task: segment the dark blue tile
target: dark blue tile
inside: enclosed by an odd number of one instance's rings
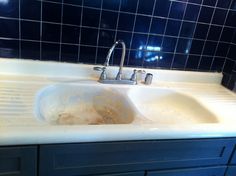
[[[234,0],[233,1],[231,5],[230,9],[235,10],[236,10],[236,1]]]
[[[204,7],[204,5],[201,9],[198,21],[200,22],[209,23],[211,20],[211,18],[213,14],[214,9],[210,7]]]
[[[186,20],[193,21],[197,21],[198,15],[200,8],[200,6],[198,5],[188,4],[186,10],[185,16],[184,19]]]
[[[84,6],[90,7],[101,8],[102,2],[102,0],[84,0]]]
[[[0,19],[0,37],[9,38],[19,38],[19,21],[17,20],[4,19]]]
[[[234,34],[234,29],[232,28],[224,27],[223,30],[222,35],[220,40],[223,41],[227,42],[231,42],[232,41],[232,37]]]
[[[216,50],[217,42],[206,41],[205,44],[205,46],[203,52],[204,55],[214,55],[214,54]]]
[[[8,40],[0,39],[0,57],[13,58],[19,58],[19,41],[15,40]]]
[[[147,41],[147,35],[141,34],[135,34],[134,33],[132,42],[131,47],[133,49],[145,49]]]
[[[118,28],[119,30],[132,31],[133,29],[135,16],[134,15],[128,14],[120,13],[118,25]]]
[[[63,23],[67,24],[80,25],[81,19],[81,7],[79,7],[68,5],[64,5],[63,14]]]
[[[197,24],[197,27],[196,28],[194,37],[200,39],[205,39],[207,35],[209,29],[209,25],[201,24]]]
[[[74,45],[63,45],[65,44],[61,45],[61,61],[64,62],[77,63],[78,59],[78,46]]]
[[[82,5],[82,1],[84,0],[66,0],[65,2],[64,0],[64,5],[65,3],[69,4],[78,5]]]
[[[174,36],[178,36],[180,30],[181,22],[180,21],[168,20],[166,29],[166,33],[164,34]]]
[[[143,14],[151,15],[153,10],[155,0],[147,0],[149,1],[145,0],[139,0],[139,2],[138,13]]]
[[[40,58],[40,42],[35,42],[25,41],[21,41],[21,58],[24,59],[28,59],[39,60]]]
[[[101,28],[114,29],[116,29],[117,21],[118,17],[118,13],[114,12],[106,11],[102,11],[102,13],[100,25]]]
[[[235,34],[232,41],[235,45],[236,43],[236,32]]]
[[[210,69],[213,58],[214,57],[209,57],[203,56],[201,59],[200,64],[198,69],[201,71],[209,71]]]
[[[169,10],[170,6],[170,1],[162,0],[157,0],[156,3],[156,5],[154,15],[156,16],[167,17],[168,15]]]
[[[112,59],[113,62],[111,63],[114,65],[118,65],[116,66],[120,65],[121,58],[122,54],[122,49],[115,49],[114,52]],[[126,64],[128,60],[128,54],[129,50],[126,50],[126,54],[127,53],[125,57],[125,58],[124,62],[126,66],[128,64]],[[104,58],[103,59],[104,61]]]
[[[60,42],[60,38],[61,26],[56,24],[47,23],[43,23],[42,26],[42,40],[45,41]]]
[[[40,20],[41,14],[41,2],[39,1],[26,0],[22,0],[20,1],[21,5],[20,7],[21,9],[21,18],[23,19]]]
[[[180,69],[183,70],[184,69],[187,58],[187,55],[181,54],[175,54],[174,57],[172,68],[176,69]]]
[[[185,69],[188,70],[197,70],[198,64],[200,61],[200,56],[190,55],[189,55]]]
[[[143,63],[143,59],[145,54],[145,51],[143,50],[135,50],[133,51],[134,50],[130,51],[129,62],[128,61],[128,66],[136,66],[141,67]]]
[[[62,0],[46,0],[50,2],[62,3]]]
[[[148,41],[148,46],[157,47],[161,47],[162,39],[162,37],[160,36],[150,35]]]
[[[212,23],[214,24],[223,25],[226,17],[227,11],[228,10],[216,9],[213,17]]]
[[[100,46],[104,46],[111,47],[113,45],[115,41],[114,42],[115,38],[115,31],[104,30],[100,30],[99,35],[99,41],[98,45]]]
[[[232,0],[218,0],[217,7],[225,8],[229,8],[231,1]]]
[[[151,19],[151,17],[141,16],[137,15],[135,24],[135,28],[134,31],[137,32],[142,32],[146,33],[149,32],[149,28]]]
[[[65,43],[71,43],[78,44],[79,42],[79,40],[80,28],[75,26],[71,26],[63,25],[62,28],[62,42]]]
[[[190,22],[183,22],[181,29],[180,36],[183,37],[192,38],[194,34],[195,25],[197,24]]]
[[[230,45],[226,43],[219,43],[217,47],[216,56],[226,57],[228,52],[229,47]]]
[[[229,52],[227,56],[228,57],[235,61],[236,61],[236,56],[235,58],[236,54],[236,45],[231,45],[231,48],[230,46]]]
[[[116,40],[123,40],[125,43],[128,49],[129,48],[130,48],[131,43],[131,39],[132,33],[124,32],[117,32]]]
[[[150,68],[156,68],[157,66],[158,59],[159,61],[161,57],[162,59],[162,53],[158,52],[156,52],[146,51],[144,55],[143,63],[143,67]]]
[[[164,37],[163,41],[162,48],[164,52],[174,52],[177,40],[177,38],[169,37]]]
[[[236,27],[236,19],[235,21],[236,17],[236,11],[230,11],[228,14],[226,22],[226,25],[229,26]]]
[[[214,71],[221,72],[225,61],[225,59],[220,57],[215,57],[212,64],[211,71]]]
[[[204,43],[204,41],[197,40],[193,40],[192,43],[190,51],[191,54],[197,54],[201,55],[203,49]]]
[[[42,11],[42,20],[45,21],[52,22],[56,22],[60,23],[61,21],[61,11],[62,5],[60,4],[53,3],[43,2]]]
[[[163,34],[165,29],[166,23],[166,19],[158,18],[153,18],[151,26],[151,33],[158,34]]]
[[[11,17],[18,18],[19,16],[19,0],[10,0],[12,1],[6,0],[8,1],[1,1],[0,4],[0,16],[7,17]]]
[[[127,12],[135,13],[137,8],[137,0],[121,0],[121,9],[119,10]]]
[[[204,0],[203,3],[203,5],[211,6],[215,6],[215,5],[217,1],[215,0]]]
[[[97,48],[97,56],[96,63],[98,64],[102,64],[103,66],[104,63],[109,50],[108,48]],[[127,54],[126,55],[127,57]]]
[[[84,63],[95,64],[96,50],[96,48],[94,47],[80,46],[80,51],[79,62]]]
[[[189,2],[199,4],[203,3],[202,2],[202,0],[189,0]]]
[[[179,39],[177,45],[176,52],[181,53],[188,54],[190,50],[192,42],[192,39]]]
[[[59,55],[60,45],[58,44],[44,43],[43,41],[42,46],[42,56],[41,60],[50,61],[59,61]]]
[[[21,22],[21,38],[24,39],[36,40],[40,40],[40,22],[23,21],[22,21]]]
[[[103,9],[113,10],[117,10],[115,11],[119,10],[120,0],[113,1],[109,0],[103,0]]]
[[[91,9],[87,8],[84,8],[83,11],[83,26],[98,27],[99,25],[100,14],[100,10]]]
[[[234,61],[232,61],[228,59],[227,58],[224,66],[223,71],[225,73],[231,74],[234,67]]]
[[[207,39],[212,40],[218,40],[219,37],[222,30],[222,27],[218,26],[211,25],[210,28]]]
[[[81,35],[81,44],[87,45],[91,45],[93,46],[97,44],[98,29],[97,31],[97,29],[87,28],[82,28]]]
[[[183,17],[186,6],[186,3],[176,2],[173,1],[172,4],[169,16],[171,18],[178,19],[182,19]]]
[[[159,59],[157,62],[157,67],[168,69],[170,69],[172,61],[173,61],[173,54],[165,53],[163,53],[161,57],[163,59]]]

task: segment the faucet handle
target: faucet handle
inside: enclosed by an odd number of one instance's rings
[[[147,72],[144,70],[138,70],[134,69],[133,71],[133,75],[132,73],[130,80],[132,81],[135,81],[137,85],[137,73],[139,73],[143,74]]]
[[[93,67],[93,70],[98,71],[102,71],[102,72],[99,79],[101,80],[105,80],[107,78],[106,71],[106,67]]]

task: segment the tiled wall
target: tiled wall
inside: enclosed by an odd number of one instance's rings
[[[138,66],[142,67],[204,71],[222,71],[226,74],[231,74],[236,61],[235,47],[236,47],[234,35],[236,24],[236,0],[122,0],[0,0],[0,57],[10,57],[26,59],[52,60],[57,61],[67,62],[100,64],[104,62],[108,50],[115,40],[121,39],[125,41],[127,46],[127,53],[125,65],[130,66]],[[118,64],[120,61],[121,49],[117,49],[113,57],[111,64]]]

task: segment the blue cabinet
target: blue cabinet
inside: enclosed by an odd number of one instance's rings
[[[0,147],[0,175],[3,176],[36,176],[37,174],[37,147],[31,146],[29,147]]]
[[[228,162],[233,150],[234,142],[233,140],[223,139],[205,139],[203,140],[180,140],[146,141],[113,142],[95,143],[68,144],[54,145],[44,145],[40,146],[39,171],[39,176],[62,176],[85,175],[97,175],[105,173],[122,173],[134,171],[139,171],[150,170],[182,168],[221,165],[226,165]]]
[[[229,166],[227,169],[227,171],[225,175],[226,176],[236,176],[236,166]]]
[[[235,149],[233,154],[231,160],[230,164],[232,165],[236,165],[236,147],[235,145]],[[235,175],[236,175],[236,174],[235,173]]]
[[[111,174],[97,175],[95,176],[144,176],[145,174],[144,170],[143,172],[134,172],[120,173]]]
[[[156,171],[148,172],[147,176],[224,176],[225,170],[226,170],[226,166],[221,166],[223,167],[212,167],[200,168],[182,169],[171,170],[163,171]]]

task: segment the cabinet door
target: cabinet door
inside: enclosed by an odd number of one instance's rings
[[[236,165],[236,146],[235,149],[230,163],[232,165]]]
[[[216,167],[198,168],[182,169],[172,170],[160,171],[156,171],[148,172],[147,176],[224,176],[224,175],[226,168],[226,167],[221,166],[223,167]]]
[[[96,176],[144,176],[145,175],[144,171],[142,172],[134,172],[122,173],[112,174],[98,175]]]
[[[225,175],[226,176],[236,176],[236,166],[229,166],[227,169],[227,171]]]
[[[0,147],[0,175],[3,176],[36,176],[36,174],[37,168],[36,170],[37,162],[37,147]]]

